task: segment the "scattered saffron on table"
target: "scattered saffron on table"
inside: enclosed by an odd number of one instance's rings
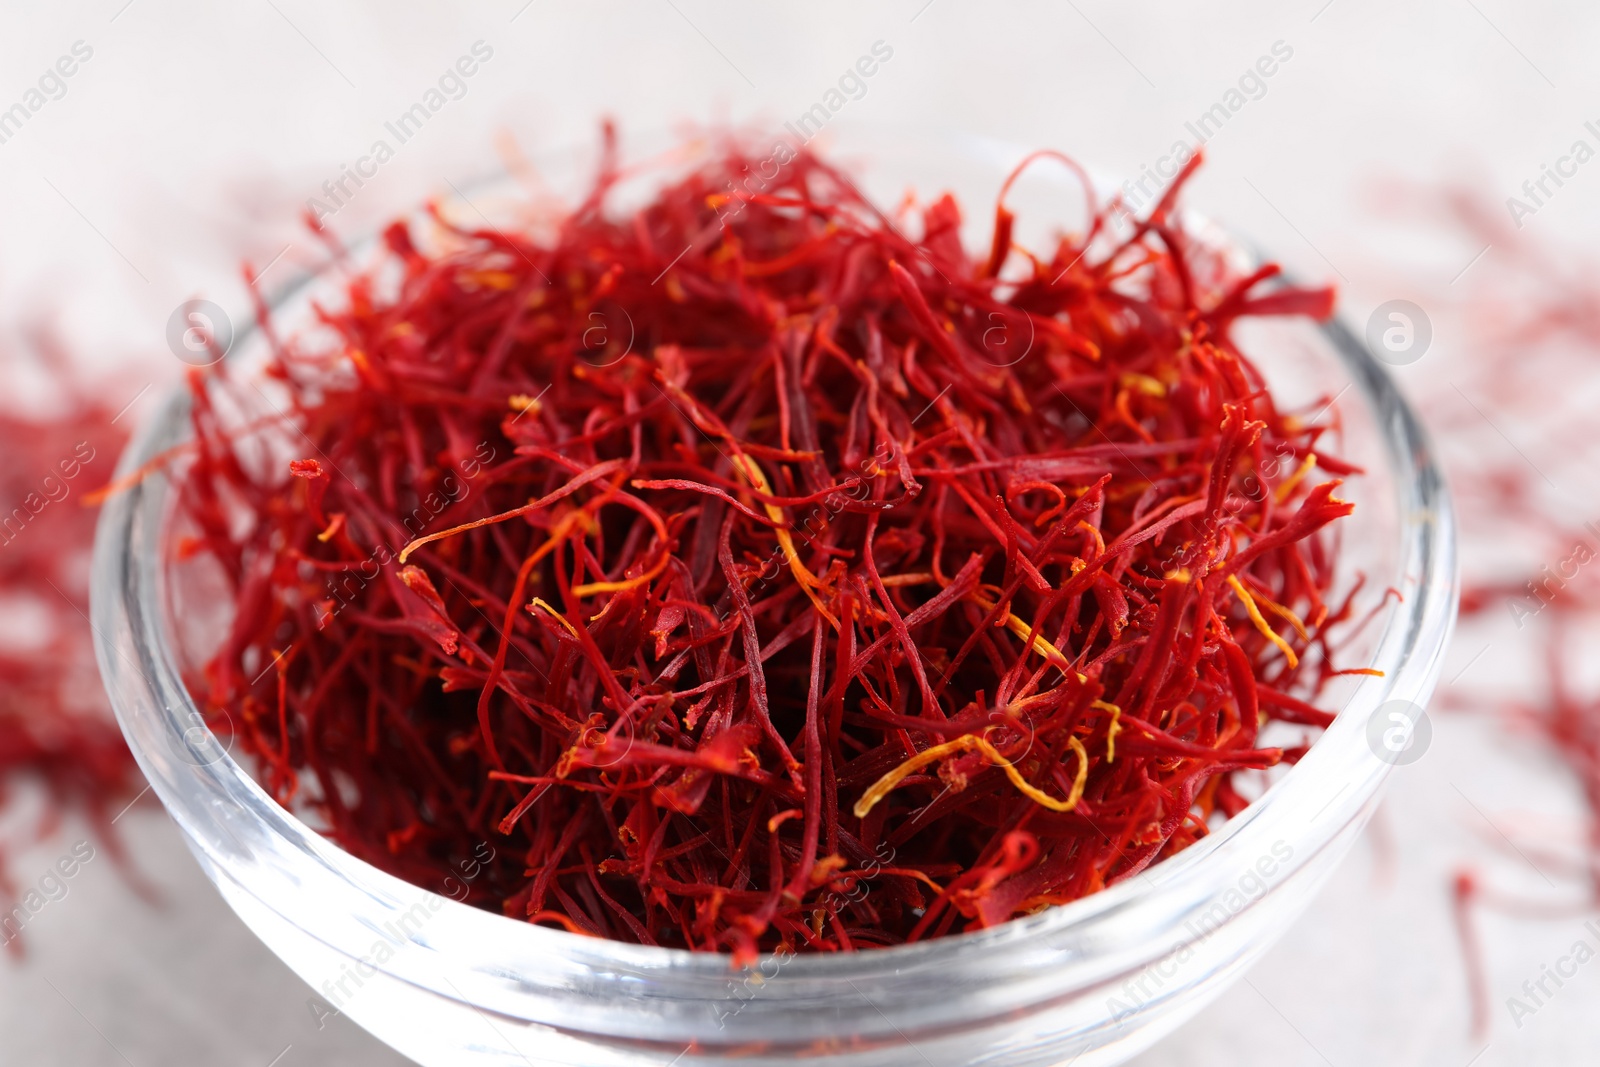
[[[0,847],[0,940],[20,953],[32,896],[5,863],[7,855],[45,840],[71,815],[85,818],[138,891],[149,892],[130,867],[111,825],[142,788],[142,780],[100,689],[88,619],[88,578],[96,515],[83,500],[107,480],[125,441],[114,412],[96,403],[70,382],[55,381],[43,413],[0,412],[0,558],[0,598],[7,620],[0,634],[0,806],[7,814],[7,835]],[[44,370],[57,370],[65,355],[52,345],[44,352]],[[18,363],[10,362],[0,373],[19,374]]]
[[[1571,776],[1582,797],[1584,826],[1466,809],[1462,818],[1505,865],[1461,864],[1449,890],[1463,953],[1474,1032],[1483,1039],[1492,1031],[1490,983],[1479,925],[1483,911],[1524,919],[1570,919],[1600,910],[1600,698],[1582,652],[1596,640],[1600,606],[1600,509],[1591,508],[1594,461],[1593,398],[1595,361],[1600,355],[1600,306],[1594,295],[1594,262],[1583,252],[1510,224],[1500,203],[1463,188],[1396,189],[1411,220],[1431,220],[1464,245],[1492,248],[1457,285],[1440,285],[1423,296],[1426,311],[1461,340],[1449,374],[1408,375],[1406,381],[1438,441],[1452,487],[1465,547],[1458,644],[1470,659],[1439,688],[1440,706],[1488,716],[1506,736],[1531,739]],[[1504,1006],[1516,1024],[1545,1005],[1552,989],[1514,987]],[[1526,664],[1507,670],[1521,644]],[[1518,876],[1528,876],[1532,891],[1515,888]]]
[[[1243,315],[1329,315],[1332,291],[1282,286],[1271,266],[1242,275],[1222,252],[1194,239],[1173,206],[1195,159],[1146,218],[1126,226],[1088,188],[1088,226],[1036,254],[1016,246],[1003,190],[989,249],[967,251],[953,198],[884,214],[840,170],[810,151],[755,152],[729,136],[630,213],[612,209],[618,187],[641,176],[621,165],[609,129],[598,176],[583,203],[544,228],[453,222],[445,210],[386,229],[375,265],[354,270],[311,331],[282,332],[264,305],[265,371],[221,366],[192,376],[194,441],[178,461],[173,573],[207,567],[233,606],[219,641],[191,669],[191,687],[213,723],[228,722],[272,795],[315,816],[332,841],[400,877],[428,886],[486,839],[498,858],[471,887],[473,904],[582,934],[703,951],[846,951],[978,929],[1098,891],[1184,848],[1248,804],[1239,773],[1294,762],[1331,715],[1311,703],[1334,671],[1329,629],[1352,617],[1333,524],[1348,513],[1329,424],[1281,410],[1231,332]],[[1299,727],[1289,748],[1259,743],[1268,721]],[[1044,152],[1018,167],[1067,165]]]

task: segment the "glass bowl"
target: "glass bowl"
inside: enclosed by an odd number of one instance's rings
[[[854,1067],[979,1064],[1008,1067],[1121,1063],[1193,1015],[1255,961],[1308,904],[1363,828],[1397,759],[1378,740],[1394,709],[1426,706],[1454,620],[1457,552],[1447,494],[1421,427],[1380,365],[1342,324],[1252,323],[1247,347],[1282,396],[1337,396],[1346,456],[1368,468],[1340,494],[1358,500],[1343,551],[1369,575],[1369,589],[1395,588],[1357,654],[1383,676],[1351,678],[1331,700],[1343,709],[1301,762],[1275,780],[1262,798],[1201,842],[1135,877],[1082,900],[972,934],[848,955],[769,957],[750,969],[734,970],[729,957],[597,940],[496,916],[394,878],[340,850],[267,795],[206,728],[183,683],[163,567],[170,504],[168,475],[159,470],[108,501],[100,521],[93,572],[93,615],[100,669],[129,745],[204,870],[243,921],[306,982],[313,1012],[340,1011],[403,1054],[427,1066],[508,1064],[616,1067],[809,1061]],[[864,137],[833,130],[835,157],[868,161],[863,184],[881,202],[893,202],[908,182],[929,193],[952,188],[966,204],[987,204],[1022,151],[977,138],[877,130]],[[179,392],[132,443],[119,469],[126,476],[187,437],[187,398]],[[1012,193],[1014,207],[1074,189],[1063,176],[1029,176]],[[277,303],[290,325],[317,287],[303,283]],[[245,333],[230,361],[259,339]]]

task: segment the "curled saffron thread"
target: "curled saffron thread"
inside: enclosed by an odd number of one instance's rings
[[[1070,794],[1066,800],[1058,800],[1029,783],[1011,762],[1004,757],[989,741],[977,735],[967,734],[926,749],[886,774],[870,787],[856,803],[852,812],[859,818],[863,818],[902,781],[922,768],[957,753],[975,749],[983,754],[991,763],[1000,768],[1019,791],[1039,805],[1055,812],[1070,812],[1077,806],[1087,782],[1088,758],[1086,749],[1076,737],[1068,737],[1068,743],[1078,758],[1078,768]]]
[[[1110,712],[1112,717],[1107,729],[1106,748],[1107,752],[1106,757],[1108,764],[1115,761],[1115,739],[1122,729],[1121,720],[1122,711],[1118,705],[1101,700],[1094,700],[1090,706]]]

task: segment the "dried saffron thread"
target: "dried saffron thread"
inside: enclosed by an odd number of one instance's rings
[[[380,250],[304,328],[267,330],[264,377],[284,398],[281,434],[263,433],[252,382],[226,365],[194,378],[193,446],[175,456],[177,589],[188,567],[226,586],[234,614],[217,644],[194,655],[189,686],[210,715],[229,717],[271,791],[295,802],[348,851],[424,885],[485,839],[496,849],[468,900],[515,918],[624,941],[732,952],[857,950],[974,929],[1099,890],[1185,847],[1247,803],[1243,773],[1293,762],[1329,717],[1308,703],[1339,670],[1329,657],[1329,631],[1351,622],[1351,595],[1337,603],[1337,478],[1356,472],[1337,458],[1330,426],[1282,412],[1230,330],[1242,314],[1328,314],[1327,290],[1255,291],[1274,271],[1238,276],[1225,255],[1189,237],[1173,210],[1177,189],[1128,237],[1092,199],[1087,230],[1035,255],[1013,245],[1014,221],[1002,204],[986,259],[968,258],[951,197],[884,215],[822,157],[786,149],[777,176],[733,210],[724,190],[759,157],[729,134],[621,216],[607,207],[626,179],[613,146],[579,209],[523,227],[462,227],[434,208],[428,226],[391,225]],[[1025,355],[994,348],[996,323],[1034,340]]]
[[[1040,806],[1056,812],[1073,811],[1082,795],[1088,772],[1088,756],[1077,737],[1068,737],[1068,743],[1078,757],[1078,771],[1073,783],[1072,791],[1066,800],[1058,800],[1030,784],[1009,760],[984,738],[969,734],[930,747],[886,774],[871,786],[854,805],[853,812],[857,818],[863,818],[904,779],[922,768],[956,753],[976,749],[1002,770],[1017,789]]]
[[[1230,588],[1235,592],[1257,630],[1277,647],[1283,653],[1291,668],[1298,666],[1298,659],[1292,647],[1276,633],[1262,615],[1254,599],[1236,575],[1229,575],[1227,581]]]

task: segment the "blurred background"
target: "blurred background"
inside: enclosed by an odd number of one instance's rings
[[[1000,6],[937,0],[759,5],[693,0],[561,4],[551,0],[486,0],[468,5],[241,0],[224,6],[171,0],[70,0],[0,9],[0,344],[19,351],[52,334],[103,405],[135,424],[183,372],[165,340],[169,317],[183,301],[204,296],[242,320],[249,312],[242,262],[273,280],[321,259],[300,218],[312,197],[338,209],[331,225],[348,237],[501,165],[511,143],[529,154],[593,138],[603,114],[630,130],[655,132],[686,120],[783,123],[803,113],[878,41],[893,51],[848,110],[853,121],[953,130],[1064,150],[1106,174],[1137,179],[1219,103],[1228,111],[1187,200],[1310,279],[1338,284],[1343,315],[1359,333],[1387,301],[1410,300],[1428,338],[1394,373],[1435,425],[1457,483],[1479,470],[1522,470],[1546,504],[1576,523],[1597,518],[1589,438],[1569,435],[1548,412],[1596,385],[1600,341],[1580,323],[1558,339],[1567,372],[1542,381],[1548,407],[1500,394],[1493,375],[1514,344],[1481,318],[1489,307],[1520,315],[1556,285],[1573,308],[1585,307],[1588,251],[1600,229],[1600,70],[1592,63],[1600,7],[1503,0],[1012,3]],[[1589,819],[1580,778],[1515,708],[1539,695],[1549,632],[1501,609],[1463,625],[1439,685],[1427,751],[1397,772],[1373,830],[1296,928],[1222,1000],[1135,1062],[1142,1065],[1559,1064],[1587,1062],[1600,1042],[1600,966],[1582,966],[1533,1002],[1523,990],[1592,933],[1581,856]],[[137,872],[157,889],[155,905],[137,895],[100,849],[26,930],[26,956],[0,958],[0,1061],[41,1065],[396,1065],[404,1061],[341,1017],[317,1026],[305,988],[224,906],[148,797],[115,820]],[[1475,1034],[1451,885],[1463,869],[1499,893],[1562,905],[1540,919],[1493,909],[1477,920],[1487,970],[1487,1029]],[[348,197],[327,192],[426,91],[462,56],[477,51],[477,73]],[[1523,553],[1534,570],[1566,553],[1481,524],[1467,501],[1469,577]],[[18,841],[4,856],[21,891],[92,834],[71,819],[40,842]],[[50,385],[19,369],[0,391],[9,403],[48,403]]]

